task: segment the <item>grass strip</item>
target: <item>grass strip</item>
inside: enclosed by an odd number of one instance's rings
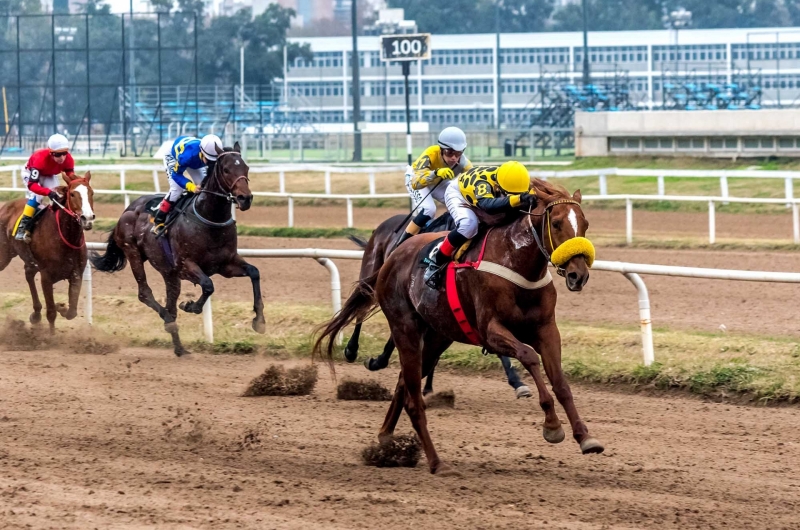
[[[564,369],[572,381],[582,381],[625,388],[689,393],[717,399],[754,402],[763,404],[796,403],[800,397],[800,340],[796,337],[775,337],[728,333],[710,333],[659,328],[654,333],[656,363],[649,367],[642,366],[640,331],[634,327],[560,321]],[[182,337],[189,350],[198,353],[246,355],[260,354],[276,358],[306,358],[310,356],[313,329],[330,317],[330,306],[320,305],[271,303],[266,307],[267,333],[259,336],[249,328],[253,310],[250,303],[214,301],[215,343],[203,343],[202,316],[181,313],[178,319]],[[122,346],[165,348],[164,355],[172,355],[170,341],[158,316],[139,302],[134,295],[104,296],[94,297],[94,327],[106,337],[113,337]],[[446,369],[493,373],[493,377],[504,377],[498,357],[481,355],[479,347],[454,345],[442,355],[439,365]],[[366,322],[362,331],[359,355],[362,360],[380,353],[388,336],[388,326],[382,315],[378,314]],[[30,299],[26,292],[4,292],[0,306],[0,318],[26,319],[30,311]],[[82,335],[90,333],[80,319],[69,322],[59,319],[56,327]],[[341,347],[336,347],[335,358],[341,360]],[[65,301],[65,293],[58,293],[56,301]]]

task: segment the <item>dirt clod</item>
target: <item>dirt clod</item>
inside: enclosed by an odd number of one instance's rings
[[[415,467],[420,459],[420,444],[416,434],[407,434],[394,437],[389,441],[381,443],[375,443],[365,448],[362,452],[362,459],[366,465],[378,467]]]
[[[313,365],[286,369],[282,366],[276,365],[270,365],[261,375],[253,379],[243,394],[243,397],[266,396],[287,396],[308,395],[313,391],[318,379],[317,367]]]
[[[454,408],[455,400],[455,395],[453,390],[444,390],[446,391],[436,392],[425,397],[425,402],[428,409],[441,408]]]
[[[378,381],[368,380],[344,380],[337,386],[337,399],[344,400],[379,401],[388,401],[392,399],[392,393]]]

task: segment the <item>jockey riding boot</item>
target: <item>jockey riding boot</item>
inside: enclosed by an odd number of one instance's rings
[[[439,246],[431,253],[430,260],[431,262],[424,274],[423,278],[427,286],[433,289],[440,289],[442,273],[458,248],[466,242],[468,238],[460,234],[456,229],[451,231]]]
[[[173,204],[173,203],[165,199],[160,204],[154,216],[153,221],[154,225],[151,229],[151,233],[159,237],[163,235],[166,229],[165,224],[167,216]]]
[[[419,234],[423,227],[430,221],[431,217],[423,213],[419,213],[409,224],[406,229],[392,249],[392,252],[404,242],[415,235]]]
[[[31,232],[32,218],[35,212],[35,208],[29,204],[26,204],[16,232],[15,239],[17,241],[21,241],[27,244],[31,243]]]

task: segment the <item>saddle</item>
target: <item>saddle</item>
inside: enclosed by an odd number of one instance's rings
[[[31,221],[30,230],[32,234],[35,228],[41,219],[43,214],[47,210],[51,207],[39,207],[35,212]],[[24,214],[20,214],[14,224],[10,235],[13,237],[16,235],[19,225]]]
[[[178,199],[171,209],[167,216],[165,223],[165,227],[169,227],[181,215],[190,207],[193,201],[197,198],[198,194],[195,194],[184,192]],[[154,215],[163,199],[163,196],[155,196],[146,203],[145,209],[153,215]]]

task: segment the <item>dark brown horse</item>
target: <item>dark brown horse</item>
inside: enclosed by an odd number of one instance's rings
[[[82,282],[82,276],[87,260],[87,251],[83,231],[91,230],[95,217],[93,210],[93,191],[90,185],[91,174],[87,172],[82,178],[62,175],[66,185],[54,189],[64,199],[61,205],[54,204],[38,214],[30,244],[15,241],[12,232],[27,200],[21,199],[6,203],[0,207],[0,270],[4,269],[16,255],[23,260],[26,279],[32,296],[33,310],[29,318],[32,324],[40,323],[42,306],[34,279],[38,272],[41,276],[41,284],[46,306],[46,316],[52,331],[57,313],[69,320],[77,317],[77,308]],[[53,284],[66,279],[69,284],[68,305],[54,303]]]
[[[255,317],[252,321],[252,328],[259,333],[265,332],[259,269],[245,262],[237,253],[237,236],[236,225],[231,214],[231,203],[235,202],[242,211],[248,210],[253,199],[248,184],[248,167],[242,158],[238,142],[232,147],[218,153],[218,159],[211,169],[196,197],[186,204],[182,212],[168,227],[167,234],[160,239],[150,232],[150,213],[145,206],[157,196],[140,197],[125,210],[109,237],[107,251],[103,256],[94,252],[90,260],[96,269],[105,272],[115,272],[123,269],[128,261],[139,288],[139,300],[159,314],[172,338],[175,354],[179,356],[188,353],[181,343],[176,322],[181,280],[186,280],[202,287],[202,294],[198,300],[181,303],[180,308],[186,312],[199,314],[208,298],[214,291],[214,286],[209,276],[219,274],[227,278],[248,276],[252,281]],[[147,282],[144,265],[147,260],[163,277],[166,287],[166,303],[163,307],[157,302]]]
[[[594,249],[584,237],[588,225],[580,206],[580,191],[571,196],[561,189],[538,179],[532,182],[540,200],[534,212],[517,215],[513,221],[494,227],[486,236],[483,261],[522,277],[522,282],[543,282],[545,286],[537,289],[521,287],[504,277],[467,267],[458,269],[457,290],[466,316],[477,335],[479,343],[492,353],[517,358],[533,377],[545,415],[543,436],[550,444],[564,441],[564,431],[541,373],[539,356],[558,400],[566,411],[574,436],[583,453],[600,453],[604,447],[589,435],[587,426],[580,418],[561,366],[561,340],[555,318],[556,288],[548,281],[548,261],[557,264],[570,290],[581,291],[589,276],[589,266],[594,257]],[[412,237],[392,254],[378,273],[360,283],[339,314],[326,325],[314,348],[317,352],[326,338],[328,355],[332,354],[332,338],[351,321],[362,319],[379,304],[387,319],[400,356],[401,372],[394,396],[379,436],[382,441],[391,437],[404,406],[421,441],[432,473],[450,473],[452,469],[439,459],[428,431],[420,379],[435,366],[440,355],[455,341],[469,343],[469,339],[453,316],[444,289],[434,290],[427,287],[422,278],[424,270],[419,264],[427,245],[439,237],[436,233]],[[466,255],[467,261],[476,261],[483,245],[475,245]]]

